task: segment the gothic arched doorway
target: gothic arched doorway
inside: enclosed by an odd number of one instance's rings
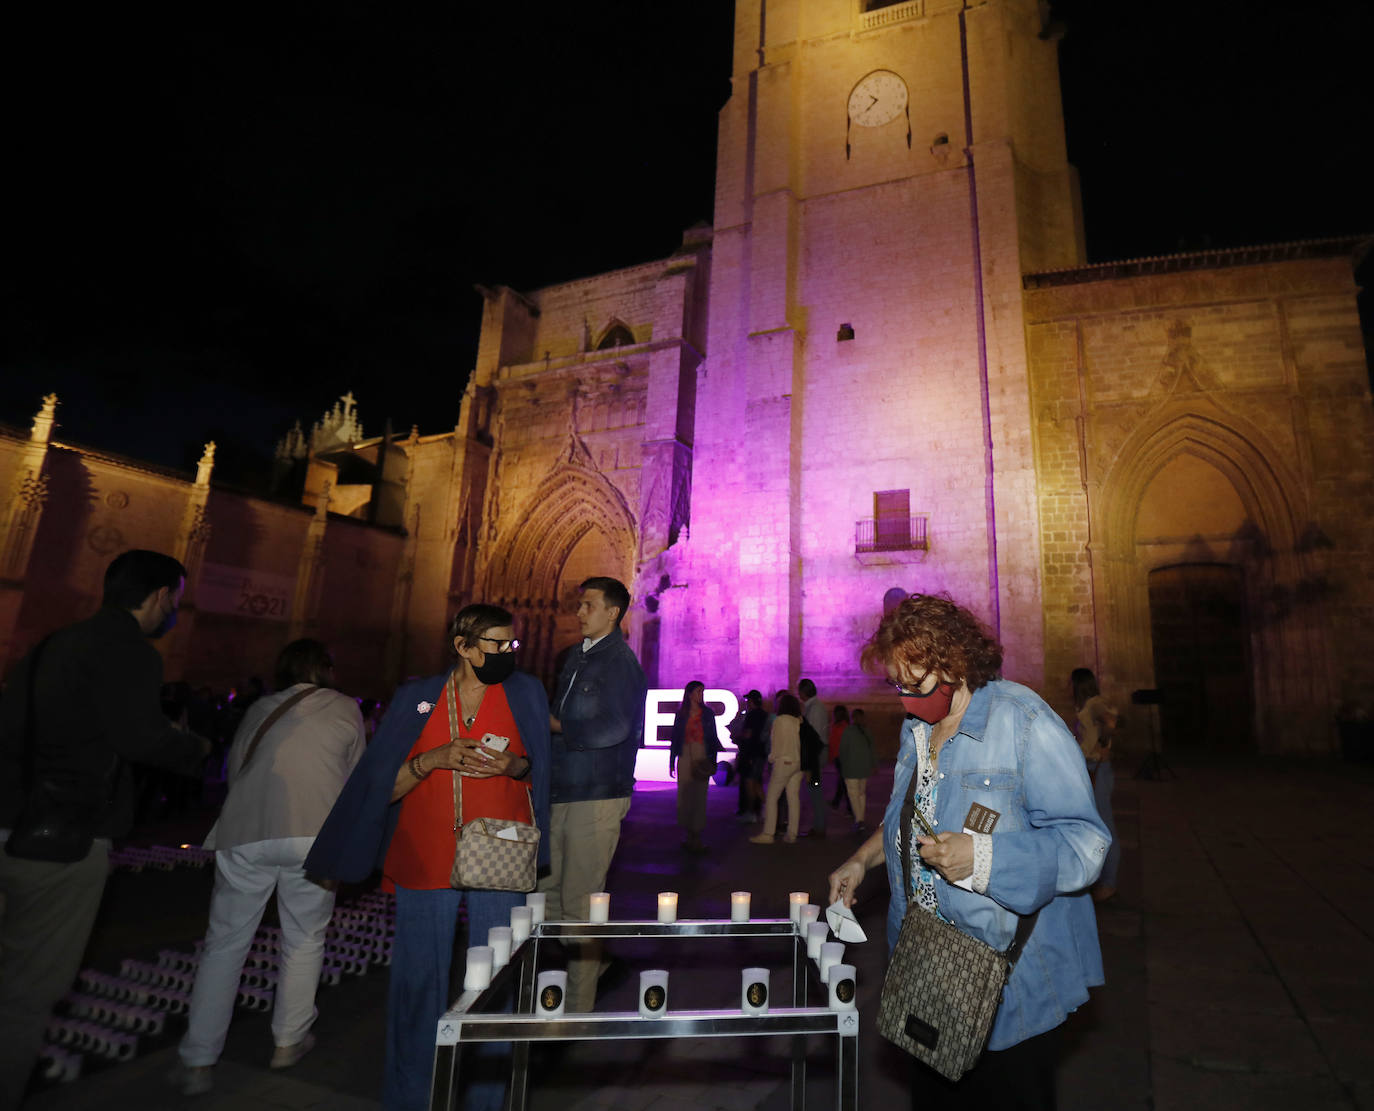
[[[1253,699],[1250,633],[1245,594],[1245,575],[1238,565],[1191,562],[1151,570],[1148,581],[1150,623],[1156,685],[1164,697],[1160,709],[1161,732],[1166,747],[1173,750],[1222,750],[1252,746]]]
[[[560,653],[578,641],[579,631],[575,614],[579,584],[590,576],[607,575],[632,583],[637,549],[634,520],[620,492],[591,467],[575,441],[567,461],[550,472],[529,502],[529,511],[512,519],[490,551],[485,568],[479,571],[479,581],[486,581],[486,597],[515,611],[522,633],[521,666],[551,683],[556,675]]]
[[[1103,625],[1103,671],[1119,696],[1138,688],[1159,688],[1177,704],[1160,714],[1166,742],[1178,747],[1245,745],[1268,751],[1290,747],[1291,724],[1304,693],[1293,681],[1292,661],[1307,650],[1307,630],[1292,621],[1276,621],[1265,611],[1266,599],[1295,579],[1299,570],[1293,507],[1299,484],[1278,461],[1283,454],[1268,448],[1261,433],[1232,415],[1179,412],[1177,406],[1140,427],[1119,450],[1117,465],[1103,484],[1099,518],[1104,559],[1094,562],[1095,580],[1100,572]],[[1223,629],[1214,615],[1229,612],[1231,624]],[[1142,732],[1131,743],[1145,744]]]

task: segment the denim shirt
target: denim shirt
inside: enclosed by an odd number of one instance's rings
[[[977,802],[1001,814],[992,835],[992,865],[985,895],[961,889],[935,875],[940,912],[965,932],[1002,951],[1014,938],[1018,916],[1041,910],[1034,929],[1009,981],[989,1039],[989,1049],[1002,1050],[1057,1026],[1088,997],[1088,989],[1104,982],[1093,904],[1087,891],[1102,868],[1111,838],[1098,815],[1079,746],[1056,713],[1031,689],[1000,679],[974,692],[957,733],[943,744],[939,757],[934,825],[937,832],[960,832],[971,805]],[[926,745],[931,726],[909,717],[903,726],[892,795],[884,816],[884,852],[891,892],[887,926],[889,952],[894,947],[906,909],[900,849],[900,811],[917,762],[917,744]]]
[[[556,804],[627,797],[632,794],[637,756],[643,741],[646,680],[640,665],[619,629],[613,629],[585,651],[579,647],[568,655],[551,708],[563,731],[552,736],[553,770],[551,799]]]

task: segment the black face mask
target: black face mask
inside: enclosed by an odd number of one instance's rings
[[[489,686],[502,683],[512,675],[515,669],[515,653],[511,651],[498,653],[486,653],[484,663],[480,665],[472,665],[473,674],[482,683]]]

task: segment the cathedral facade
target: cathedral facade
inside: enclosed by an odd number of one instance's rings
[[[188,479],[175,542],[208,566],[277,576],[282,632],[320,629],[345,642],[344,667],[375,682],[440,667],[446,618],[468,600],[498,601],[518,613],[524,666],[547,678],[577,633],[571,607],[582,578],[610,573],[632,586],[628,631],[653,684],[773,690],[809,675],[827,700],[887,704],[857,658],[885,605],[908,591],[947,591],[995,629],[1006,648],[1006,671],[1066,710],[1068,671],[1091,665],[1114,700],[1157,689],[1166,742],[1322,752],[1332,747],[1337,709],[1374,708],[1374,420],[1352,268],[1359,241],[1328,241],[1087,266],[1073,168],[1067,163],[1054,40],[1035,1],[737,0],[731,97],[720,116],[714,225],[690,230],[671,258],[538,290],[486,289],[480,345],[453,430],[364,438],[350,405],[282,442],[278,457],[304,490],[301,507],[242,505]],[[0,478],[11,492],[7,521],[11,657],[44,623],[23,582],[42,503],[32,501],[37,423],[31,437],[0,437]],[[253,514],[262,548],[228,550],[215,516]],[[211,621],[199,572],[188,597],[198,623]],[[187,674],[207,675],[212,662],[185,648]]]

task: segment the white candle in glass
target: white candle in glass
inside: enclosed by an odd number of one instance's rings
[[[499,969],[509,962],[512,946],[513,936],[511,928],[506,926],[495,926],[488,929],[487,945],[494,951],[494,969]]]
[[[545,922],[546,894],[541,892],[527,893],[525,904],[532,910],[532,925],[537,925]]]
[[[640,973],[640,988],[638,1004],[640,1016],[646,1018],[661,1018],[666,1011],[668,980],[668,972],[664,970],[645,970]]]
[[[808,903],[802,906],[800,911],[799,922],[803,926],[820,919],[820,909],[818,905]]]
[[[567,972],[563,970],[547,970],[538,972],[536,1002],[537,1012],[541,1017],[550,1019],[562,1017],[564,1013],[567,981]]]
[[[511,911],[512,947],[518,949],[529,936],[532,929],[532,909],[527,906],[515,906]]]
[[[819,971],[822,982],[828,982],[829,969],[843,961],[845,946],[839,942],[826,942],[819,946]]]
[[[829,993],[829,1007],[833,1010],[847,1011],[856,1009],[856,970],[854,964],[833,964],[829,971],[828,987]]]
[[[807,954],[810,959],[819,959],[822,946],[825,942],[828,934],[828,925],[821,922],[813,922],[806,925],[805,931]]]
[[[794,923],[800,921],[800,914],[801,908],[809,903],[809,893],[805,892],[791,892],[789,896],[789,917]]]
[[[658,897],[658,922],[663,923],[671,923],[677,920],[678,896],[677,892],[659,892]]]
[[[590,895],[590,901],[589,922],[594,923],[607,923],[609,919],[609,911],[610,895],[606,892],[595,892]]]
[[[744,1014],[751,1015],[768,1014],[769,969],[754,967],[742,969],[742,985],[741,1008]]]
[[[494,953],[490,946],[476,946],[468,948],[464,981],[464,990],[483,990],[489,986],[491,979]]]
[[[731,922],[748,922],[750,918],[751,895],[746,891],[731,892]]]

